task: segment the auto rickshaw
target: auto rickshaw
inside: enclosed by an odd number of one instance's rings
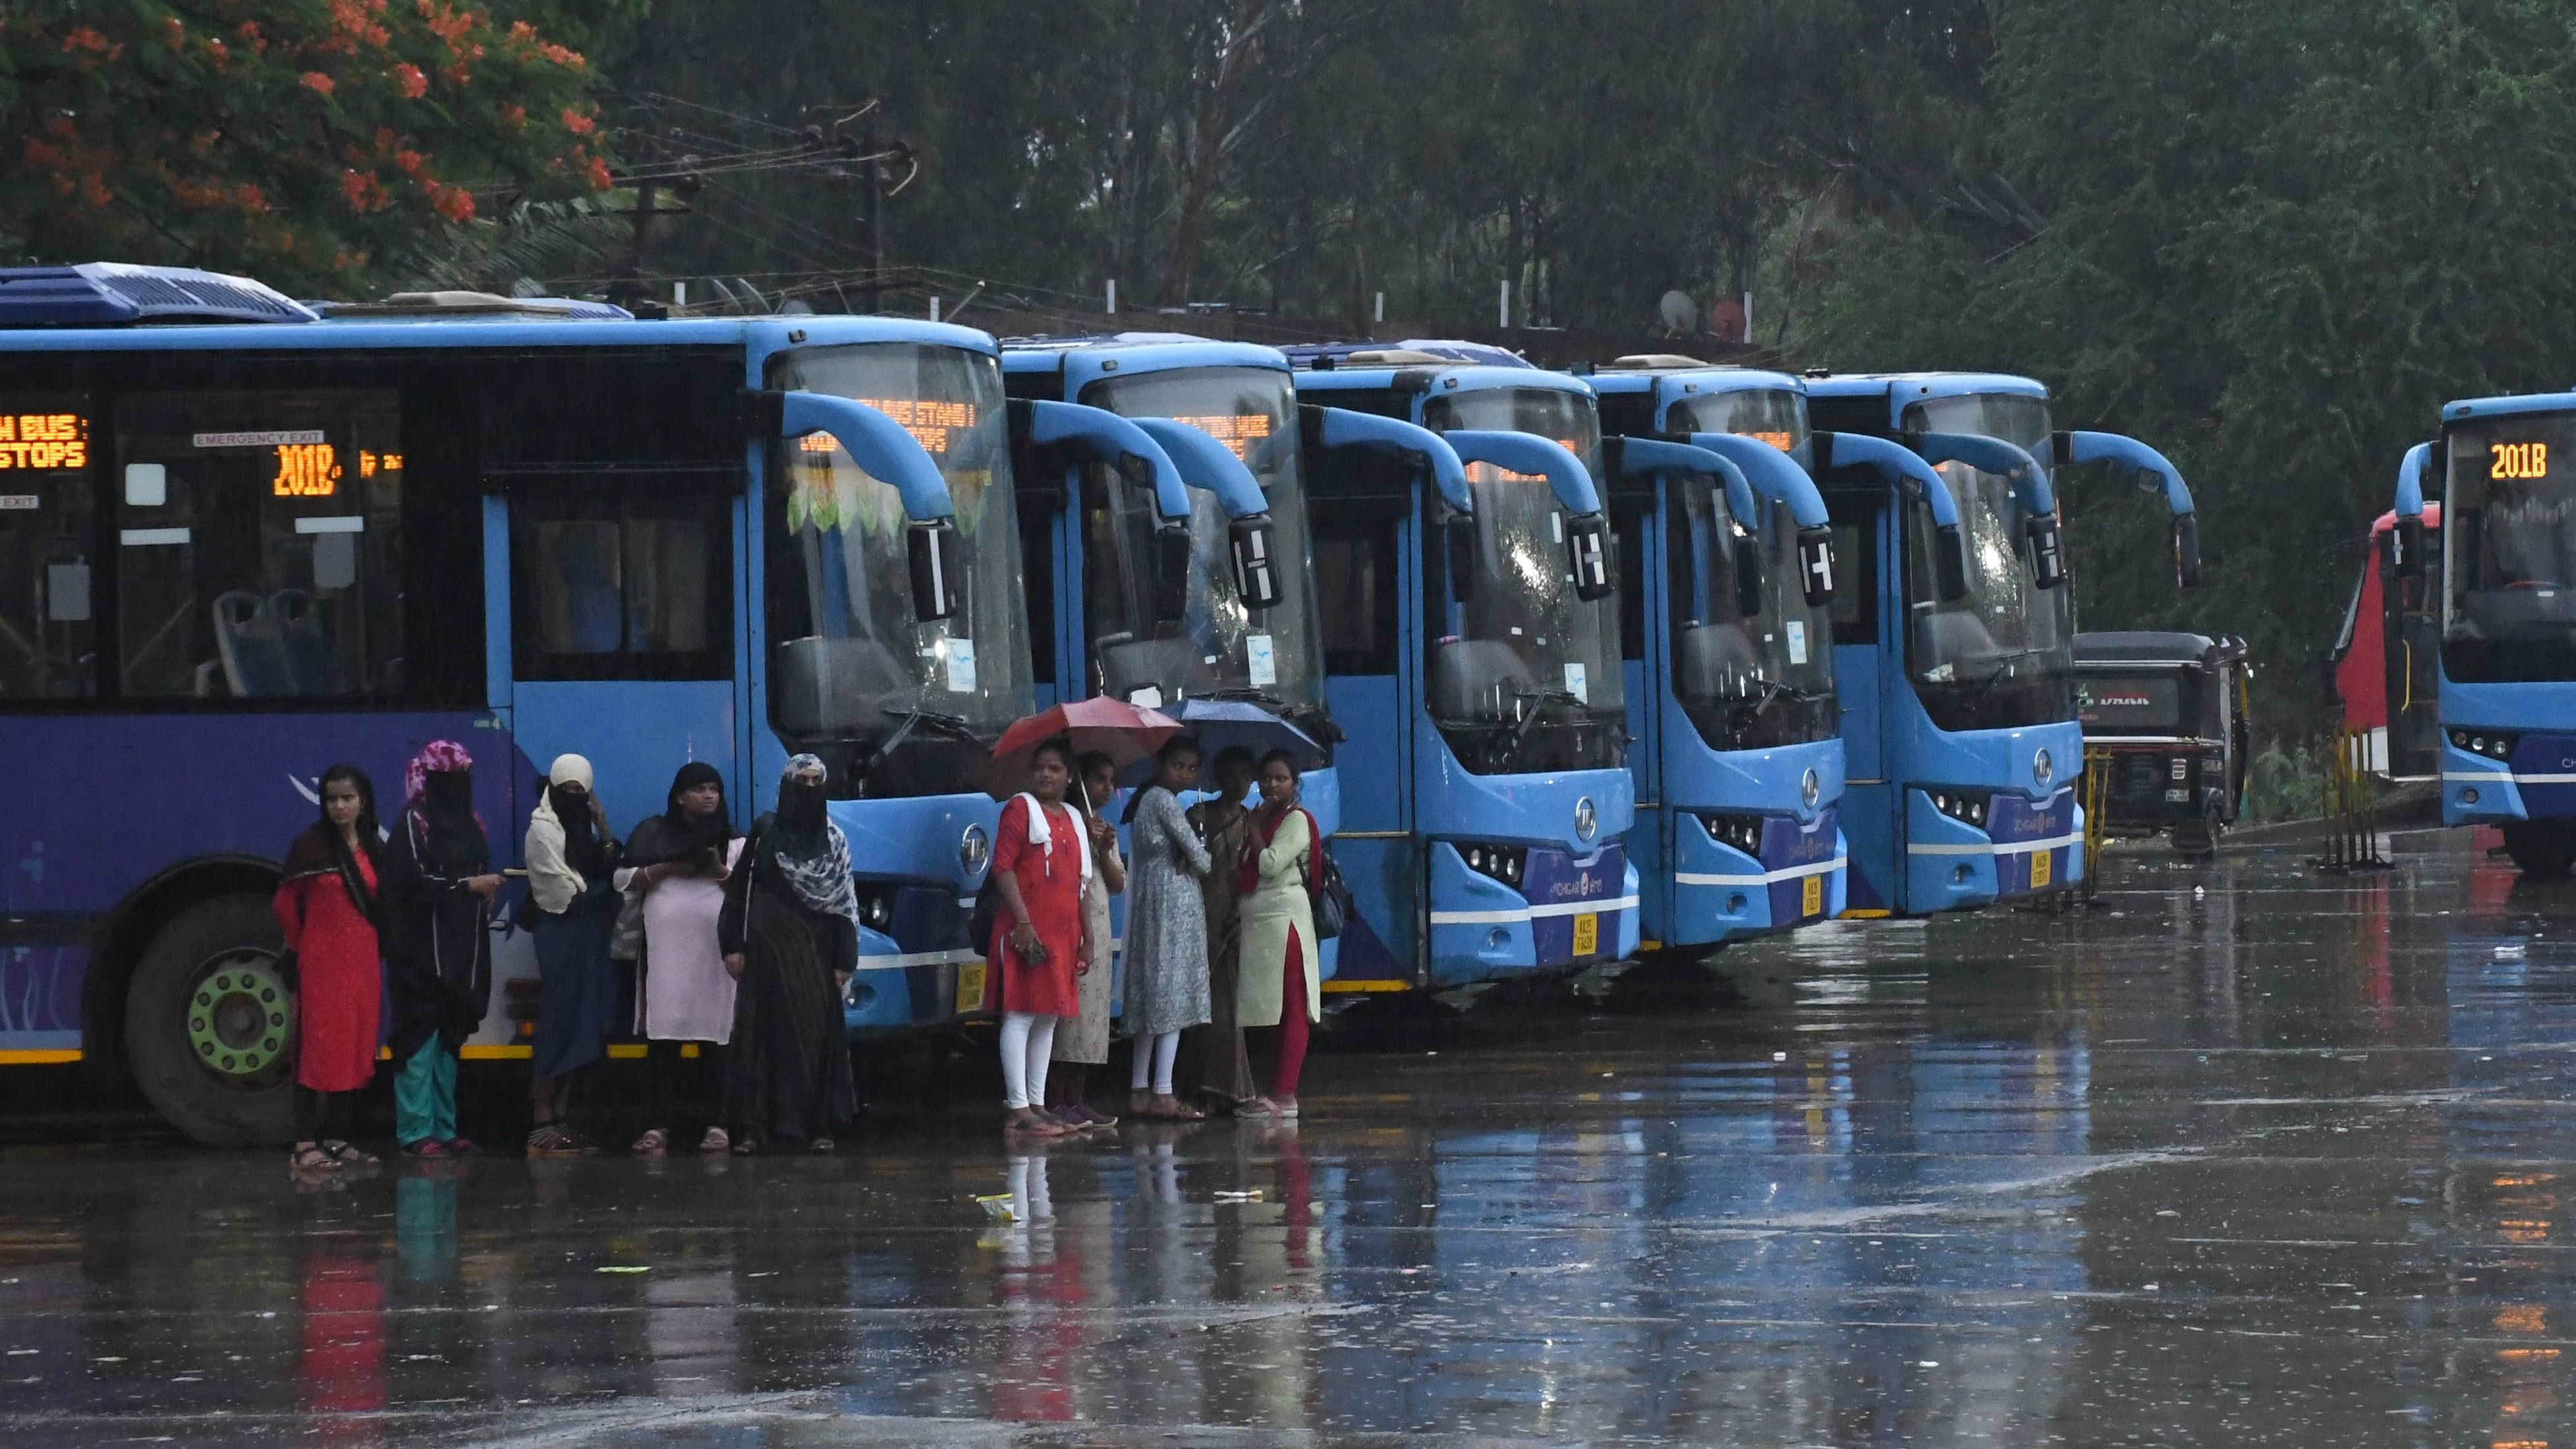
[[[2138,836],[2168,833],[2177,852],[2196,856],[2214,855],[2218,836],[2239,817],[2250,753],[2248,670],[2243,641],[2179,632],[2125,631],[2082,633],[2074,639],[2074,684],[2089,768],[2108,772],[2098,795],[2103,834]]]

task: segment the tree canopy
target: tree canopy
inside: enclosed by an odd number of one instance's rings
[[[467,0],[29,0],[0,13],[0,248],[13,255],[179,262],[251,273],[286,288],[361,287],[437,251],[443,235],[500,205],[607,189],[611,179],[599,132],[590,62],[561,39],[584,28],[559,5],[476,5]]]

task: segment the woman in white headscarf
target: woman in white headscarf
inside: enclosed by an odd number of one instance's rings
[[[579,754],[563,754],[554,761],[524,839],[529,891],[521,921],[533,936],[542,985],[531,1053],[535,1126],[526,1145],[531,1157],[577,1155],[589,1149],[567,1124],[572,1075],[602,1059],[619,995],[618,965],[610,957],[610,941],[621,900],[612,882],[618,847],[593,790],[593,766]]]
[[[717,931],[725,965],[738,984],[735,1019],[727,1065],[727,1114],[737,1128],[732,1151],[754,1153],[765,1140],[803,1141],[811,1152],[828,1153],[856,1117],[854,1079],[842,1002],[857,961],[859,920],[851,857],[845,837],[828,813],[825,764],[813,754],[790,759],[778,787],[778,807],[755,822],[739,868],[728,881]]]

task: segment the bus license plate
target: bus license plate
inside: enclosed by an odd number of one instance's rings
[[[983,1011],[987,984],[987,963],[980,961],[960,963],[957,980],[955,1010],[960,1016]]]
[[[1824,876],[1811,874],[1802,881],[1801,912],[1803,916],[1819,916],[1824,908]]]
[[[2052,851],[2048,849],[2040,849],[2031,854],[2031,888],[2035,890],[2050,885],[2053,859]]]
[[[1582,913],[1573,917],[1573,932],[1572,955],[1581,956],[1597,953],[1599,922],[1597,913]]]

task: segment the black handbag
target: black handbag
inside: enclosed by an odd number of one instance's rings
[[[1355,901],[1330,854],[1322,851],[1321,880],[1305,879],[1317,936],[1321,940],[1333,940],[1341,935],[1356,912]],[[1307,875],[1305,863],[1300,861],[1301,880]]]

